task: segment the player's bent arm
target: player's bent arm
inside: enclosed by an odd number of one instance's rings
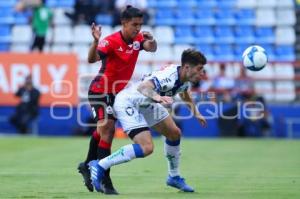
[[[206,126],[206,121],[204,117],[202,115],[198,110],[193,101],[191,95],[189,91],[184,91],[184,92],[179,94],[181,98],[184,102],[186,102],[187,105],[193,114],[198,120],[199,122],[202,126]]]
[[[157,43],[155,39],[151,39],[153,40],[145,40],[145,42],[143,44],[143,48],[145,51],[152,52],[156,52],[157,48]]]
[[[155,90],[155,84],[154,86],[153,82],[148,80],[149,81],[145,81],[140,84],[137,89],[140,93],[156,102],[160,102],[161,100],[161,96],[156,92],[155,92],[154,88]]]
[[[97,49],[98,43],[95,39],[91,45],[88,53],[88,63],[94,63],[101,60],[99,54],[97,53]]]

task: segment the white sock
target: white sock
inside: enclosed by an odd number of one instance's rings
[[[131,145],[126,145],[122,147],[118,150],[113,153],[107,157],[99,161],[99,165],[106,170],[114,165],[116,165],[124,163],[136,158],[143,157],[144,157],[143,151],[142,150],[139,144],[129,144]]]
[[[179,170],[180,156],[180,140],[174,142],[166,140],[164,144],[164,149],[165,155],[168,161],[168,172],[171,177],[178,176],[180,176]]]

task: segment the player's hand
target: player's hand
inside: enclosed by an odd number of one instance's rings
[[[203,118],[205,117],[201,115],[197,115],[196,117],[200,124],[204,127],[208,126],[207,125],[207,122],[205,118]]]
[[[91,27],[92,35],[95,41],[98,42],[100,38],[102,33],[101,30],[101,26],[96,26],[95,23],[92,23]]]
[[[142,31],[142,34],[145,40],[153,40],[153,36],[150,32],[146,31]]]
[[[173,98],[168,96],[161,96],[160,99],[160,103],[163,105],[169,105],[173,103]]]

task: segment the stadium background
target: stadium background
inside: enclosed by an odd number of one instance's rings
[[[133,79],[138,79],[142,74],[147,73],[167,63],[178,63],[181,52],[188,47],[197,48],[204,52],[210,62],[206,67],[208,78],[212,79],[220,73],[220,65],[225,64],[226,75],[236,80],[240,78],[241,64],[241,54],[246,47],[252,44],[258,44],[266,49],[270,61],[266,68],[259,72],[253,73],[247,70],[247,76],[251,78],[254,83],[255,92],[265,98],[272,117],[271,137],[300,137],[299,86],[299,68],[300,48],[298,2],[291,0],[269,0],[265,1],[251,0],[160,0],[147,0],[150,17],[148,25],[143,26],[142,30],[148,30],[153,33],[158,43],[158,51],[152,54],[141,52]],[[1,79],[0,96],[0,133],[15,134],[14,128],[7,122],[9,116],[13,113],[16,100],[13,95],[27,73],[31,72],[36,85],[42,92],[40,115],[38,119],[32,123],[34,133],[40,135],[72,135],[80,120],[84,121],[89,114],[86,102],[87,88],[91,78],[98,72],[99,64],[87,64],[86,59],[89,45],[92,40],[88,24],[71,25],[70,19],[65,16],[64,12],[73,8],[75,0],[47,0],[46,5],[52,9],[54,14],[53,22],[55,26],[47,33],[47,43],[43,54],[33,54],[29,53],[32,40],[32,31],[28,19],[30,12],[15,12],[13,8],[18,0],[0,0],[0,75]],[[217,137],[221,134],[216,119],[209,120],[207,129],[193,128],[198,123],[193,119],[182,121],[183,136],[202,137]],[[103,37],[121,28],[112,26],[112,15],[100,13],[96,17],[96,23],[102,24]],[[187,110],[182,107],[180,114],[186,114]],[[209,106],[204,106],[203,110],[209,109]]]

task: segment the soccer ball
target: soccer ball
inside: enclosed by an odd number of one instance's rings
[[[267,55],[265,51],[265,49],[260,46],[256,45],[255,45],[248,47],[243,53],[242,57],[243,59],[243,65],[248,69],[252,71],[259,71],[263,69],[266,65],[268,60]]]

